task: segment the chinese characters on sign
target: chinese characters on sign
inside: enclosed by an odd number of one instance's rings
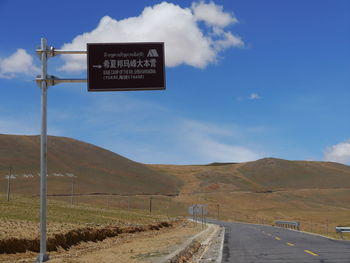
[[[164,49],[164,43],[117,43],[113,44],[87,44],[88,64],[88,90],[91,91],[130,90],[156,90],[165,89]]]

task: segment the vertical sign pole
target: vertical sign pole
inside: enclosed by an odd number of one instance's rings
[[[41,79],[42,77],[41,86],[41,150],[40,157],[41,157],[40,164],[41,174],[40,191],[40,252],[38,262],[45,262],[49,259],[46,252],[47,248],[46,239],[46,230],[47,208],[47,185],[46,181],[47,177],[47,87],[47,58],[47,41],[45,38],[41,38],[41,51],[42,49],[41,58]]]

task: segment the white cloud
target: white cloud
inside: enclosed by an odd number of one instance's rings
[[[181,125],[183,127],[183,131],[188,133],[201,134],[209,134],[219,136],[236,136],[237,132],[233,129],[231,129],[225,126],[221,126],[207,122],[202,122],[186,119],[187,120],[182,120]]]
[[[211,160],[214,162],[242,162],[253,161],[264,157],[260,154],[246,147],[232,145],[221,143],[210,138],[207,138],[201,141],[198,141],[198,145],[201,153],[209,160]]]
[[[233,124],[220,124],[212,122],[206,122],[182,117],[178,111],[174,111],[154,102],[120,93],[112,98],[108,95],[98,96],[90,96],[87,103],[90,107],[80,106],[73,106],[59,110],[65,117],[58,122],[54,123],[55,127],[61,129],[61,134],[98,145],[136,161],[146,163],[199,164],[217,162],[235,162],[252,161],[264,157],[265,153],[260,151],[261,146],[256,144],[256,138],[267,131],[258,127],[244,127]],[[51,110],[50,115],[53,120],[57,118],[56,113]],[[80,122],[79,127],[75,125],[78,117]],[[87,132],[81,133],[82,129]]]
[[[256,93],[252,93],[251,95],[250,93],[249,99],[252,100],[260,99],[261,97]]]
[[[243,162],[256,160],[263,157],[263,154],[244,146],[237,145],[225,142],[219,137],[239,137],[239,132],[233,129],[212,124],[196,122],[187,120],[183,124],[181,137],[185,140],[188,149],[192,149],[193,154],[199,156],[200,160],[205,163],[216,162]]]
[[[140,15],[136,17],[130,17],[119,21],[107,16],[103,17],[95,29],[77,36],[69,43],[64,44],[62,49],[77,50],[86,49],[86,43],[127,42],[165,42],[165,48],[166,66],[173,67],[182,64],[186,64],[194,67],[203,68],[216,61],[219,52],[230,47],[240,47],[244,45],[243,41],[238,37],[223,29],[230,24],[238,21],[232,14],[224,12],[222,6],[215,5],[213,2],[206,4],[204,2],[193,4],[192,8],[184,8],[171,3],[163,2],[150,7],[146,7]],[[65,64],[60,69],[66,71],[80,71],[86,69],[86,57],[79,55],[64,55]],[[203,20],[206,24],[207,28],[210,33],[206,33],[199,26],[198,22]]]
[[[199,3],[193,3],[191,8],[192,8],[194,15],[195,19],[199,21],[203,21],[210,25],[214,26],[223,27],[227,26],[232,23],[236,23],[239,21],[231,14],[227,13],[223,11],[223,6],[216,5],[215,3],[211,2],[207,4],[202,1]]]
[[[176,118],[164,120],[161,123],[143,124],[142,136],[136,128],[128,134],[133,140],[118,140],[110,138],[106,138],[102,146],[115,152],[139,162],[146,163],[192,164],[203,164],[215,162],[243,162],[256,160],[264,157],[264,154],[257,151],[247,146],[237,143],[240,139],[240,132],[212,123],[205,123],[187,119],[181,119]]]
[[[10,79],[15,77],[17,73],[18,74],[34,75],[38,73],[39,73],[39,68],[34,65],[33,62],[33,57],[29,54],[23,49],[18,49],[17,51],[8,57],[3,59],[0,59],[0,78],[6,78]]]
[[[241,97],[243,96],[241,96],[236,98],[237,101],[243,101],[252,100],[256,100],[261,99],[261,97],[259,94],[255,93],[252,93],[248,96]]]
[[[32,115],[27,115],[23,114],[23,116],[10,116],[3,117],[5,116],[0,116],[0,134],[24,135],[36,135],[40,133],[40,116]],[[61,129],[56,129],[56,128],[49,125],[48,132],[48,134],[52,135],[56,135],[58,136],[63,135]]]
[[[40,126],[35,127],[35,124],[31,123],[28,121],[21,120],[20,118],[4,118],[0,117],[0,134],[6,134],[21,135],[25,134],[27,135],[31,135],[38,134],[40,131]]]
[[[324,160],[326,161],[339,162],[337,163],[349,164],[350,162],[350,139],[346,141],[332,146],[327,148],[324,152]]]

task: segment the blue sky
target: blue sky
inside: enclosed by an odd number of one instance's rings
[[[34,1],[0,0],[0,86],[1,90],[0,119],[0,134],[40,134],[40,90],[34,82],[40,62],[35,53],[42,37],[47,37],[49,45],[59,48],[80,49],[91,42],[165,41],[166,50],[166,76],[167,86],[165,91],[109,92],[87,92],[86,84],[63,84],[48,88],[48,129],[50,135],[70,137],[100,146],[139,162],[187,164],[218,162],[238,162],[254,160],[265,157],[274,157],[294,160],[327,160],[350,164],[350,158],[350,88],[350,0],[245,0],[205,2],[201,1],[97,1]],[[84,56],[76,58],[58,56],[49,60],[49,74],[61,77],[86,78]]]

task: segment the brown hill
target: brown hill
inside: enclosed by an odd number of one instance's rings
[[[284,189],[294,189],[317,188],[350,188],[350,166],[332,162],[302,161],[293,161],[271,158],[266,158],[253,162],[248,162],[241,166],[237,169],[244,177],[256,183],[262,187],[273,190]]]
[[[186,188],[188,192],[204,192],[237,191],[249,191],[253,192],[270,191],[293,189],[327,189],[350,188],[350,166],[331,162],[301,161],[291,161],[273,158],[265,158],[257,161],[242,163],[226,163],[222,164],[218,163],[207,165],[179,166],[174,166],[164,165],[152,166],[159,169],[159,171],[167,171],[179,177],[187,184],[192,182],[192,189]]]
[[[208,204],[209,217],[215,218],[220,215],[220,219],[235,220],[256,223],[267,222],[271,223],[275,220],[289,220],[302,222],[302,229],[308,231],[315,231],[322,234],[338,225],[350,225],[349,215],[350,209],[350,166],[327,162],[291,161],[272,158],[266,158],[252,162],[233,164],[226,163],[222,164],[216,163],[209,165],[152,165],[159,171],[166,171],[179,177],[184,183],[180,193],[176,200],[188,205],[197,204]]]
[[[175,177],[166,173],[152,170],[151,168],[139,163],[135,162],[109,151],[87,143],[68,138],[48,136],[48,194],[70,194],[72,181],[74,179],[74,191],[76,194],[99,193],[130,194],[143,193],[148,194],[161,193],[166,194],[177,193],[181,185],[181,181]],[[12,181],[12,188],[14,193],[27,194],[39,194],[40,146],[40,136],[34,136],[0,135],[0,186],[2,191],[6,191],[7,185],[6,175],[8,175],[10,166],[15,177]]]

